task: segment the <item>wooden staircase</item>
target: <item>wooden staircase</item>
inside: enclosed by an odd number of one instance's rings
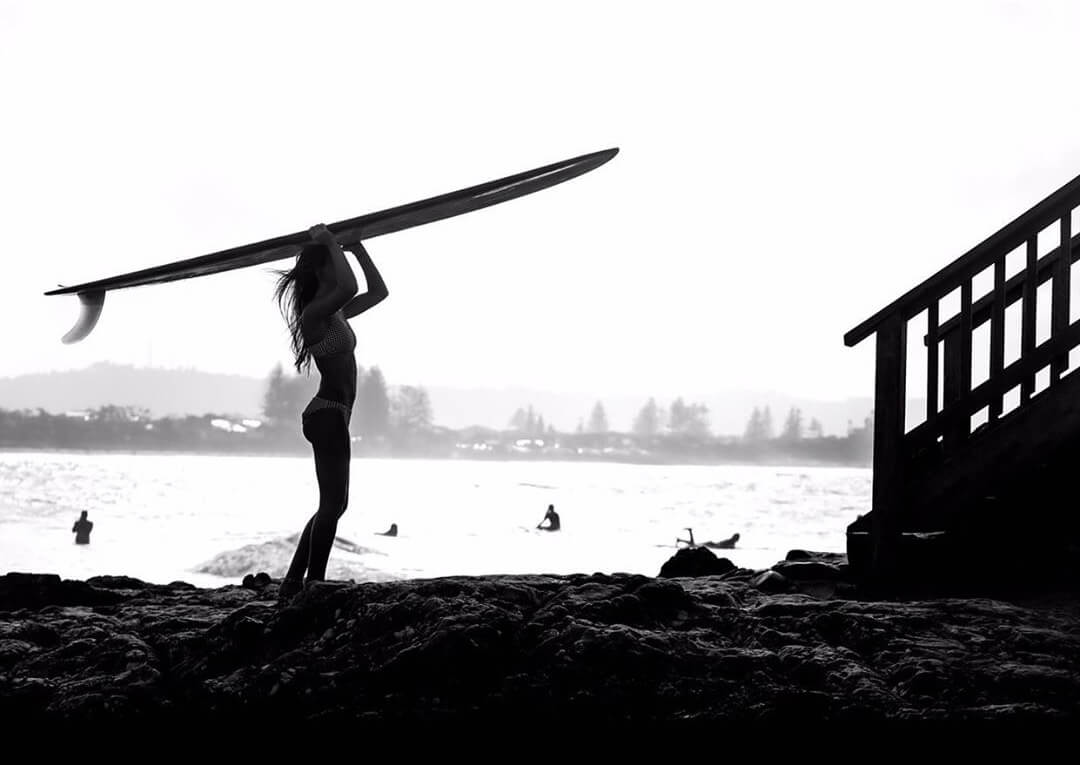
[[[1080,183],[1077,177],[946,267],[844,335],[848,347],[876,336],[874,443],[872,511],[848,527],[848,559],[856,576],[880,586],[960,568],[970,572],[993,549],[1006,545],[1021,568],[1049,558],[1049,552],[1078,540],[1080,491],[1080,375],[1070,374],[1079,363],[1080,321],[1072,321],[1070,298],[1073,265],[1080,253]],[[905,405],[912,376],[913,397],[925,394],[926,409],[921,422],[909,428]],[[1038,337],[1037,318],[1045,331]]]

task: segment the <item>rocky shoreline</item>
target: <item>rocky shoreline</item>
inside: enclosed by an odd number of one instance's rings
[[[875,601],[858,599],[843,556],[796,551],[767,571],[747,571],[701,548],[676,554],[657,578],[625,574],[456,577],[325,586],[280,606],[276,601],[277,582],[264,575],[246,577],[243,585],[203,590],[181,582],[160,586],[124,577],[96,577],[83,582],[36,573],[0,576],[0,718],[9,724],[28,722],[201,719],[215,722],[293,720],[370,722],[511,720],[588,722],[762,722],[1068,719],[1080,718],[1080,597],[1068,593],[1004,599],[974,598]]]

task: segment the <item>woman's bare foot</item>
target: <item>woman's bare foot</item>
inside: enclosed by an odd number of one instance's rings
[[[299,579],[283,578],[279,586],[277,598],[279,602],[284,602],[290,600],[304,589],[303,581]]]

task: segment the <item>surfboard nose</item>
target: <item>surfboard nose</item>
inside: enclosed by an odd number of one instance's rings
[[[92,291],[94,292],[78,293],[80,304],[80,314],[76,323],[62,338],[63,344],[72,344],[80,341],[89,335],[96,325],[102,312],[105,295],[105,291]]]

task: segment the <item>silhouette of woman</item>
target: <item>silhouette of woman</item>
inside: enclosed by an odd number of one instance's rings
[[[359,295],[357,281],[335,236],[324,224],[309,229],[313,242],[302,249],[292,270],[281,272],[274,292],[289,329],[296,370],[309,372],[312,360],[321,375],[317,393],[302,413],[302,432],[312,446],[319,491],[319,507],[301,532],[291,564],[279,590],[279,598],[289,598],[311,583],[323,581],[338,522],[348,505],[351,454],[349,424],[357,386],[357,366],[353,353],[357,340],[347,320],[373,307],[389,295],[381,276],[361,244],[349,245],[364,274],[368,291]]]

